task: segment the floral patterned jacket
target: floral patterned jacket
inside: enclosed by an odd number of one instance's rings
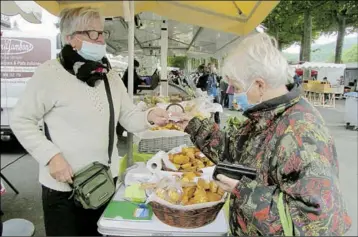
[[[231,196],[230,205],[230,226],[232,234],[236,236],[283,235],[283,231],[278,212],[277,206],[278,194],[283,191],[293,222],[295,236],[318,236],[332,235],[341,236],[348,231],[351,225],[351,220],[346,211],[339,187],[337,152],[334,143],[323,120],[318,111],[305,100],[300,94],[301,89],[297,86],[291,89],[287,94],[260,104],[246,111],[244,115],[249,118],[239,129],[228,132],[221,131],[217,125],[207,120],[191,119],[185,131],[190,134],[192,140],[201,151],[215,162],[225,162],[241,164],[257,169],[258,175],[254,181],[244,176]]]

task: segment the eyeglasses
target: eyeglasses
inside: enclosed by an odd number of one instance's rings
[[[87,30],[85,31],[76,31],[71,35],[78,34],[85,34],[90,38],[88,39],[95,40],[99,40],[97,39],[101,36],[99,35],[103,35],[104,39],[108,39],[110,35],[109,31],[101,31],[91,30]]]

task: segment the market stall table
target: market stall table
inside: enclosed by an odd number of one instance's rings
[[[154,215],[152,221],[132,221],[112,220],[104,218],[102,215],[98,222],[98,232],[106,236],[156,236],[160,235],[165,236],[223,236],[227,235],[228,230],[228,226],[227,221],[225,217],[224,210],[221,210],[216,219],[213,223],[207,225],[199,228],[191,229],[187,229],[172,227],[163,223]],[[123,184],[118,190],[113,199],[113,200],[118,201],[123,200],[125,188]]]

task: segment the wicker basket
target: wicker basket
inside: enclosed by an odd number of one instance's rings
[[[193,210],[180,210],[171,208],[163,205],[156,202],[151,202],[152,209],[157,218],[166,224],[175,227],[184,228],[188,229],[197,228],[204,226],[213,222],[222,208],[225,202],[218,203],[214,206],[210,207]]]
[[[149,153],[154,154],[160,151],[164,151],[167,152],[171,150],[176,147],[178,147],[185,144],[189,146],[193,146],[193,142],[192,144],[189,134],[184,136],[163,137],[158,138],[142,139],[141,139],[138,146],[138,151],[141,153]]]

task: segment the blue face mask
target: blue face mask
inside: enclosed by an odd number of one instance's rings
[[[237,103],[243,111],[245,111],[257,105],[257,103],[255,104],[250,104],[248,100],[247,93],[251,88],[253,84],[253,82],[249,87],[247,91],[245,92],[239,93],[234,95],[234,98]]]
[[[106,46],[105,44],[101,45],[102,44],[96,44],[85,41],[82,41],[82,46],[80,50],[78,50],[78,54],[84,58],[84,59],[94,61],[98,61],[102,59],[106,54]]]

